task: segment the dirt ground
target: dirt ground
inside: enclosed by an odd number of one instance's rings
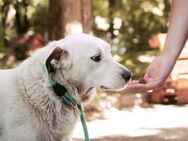
[[[174,129],[163,129],[163,130],[159,135],[155,135],[135,137],[121,136],[122,135],[116,136],[112,136],[102,137],[98,139],[91,139],[91,141],[188,141],[188,129],[182,128],[176,128]],[[76,139],[73,141],[83,141],[83,139]]]
[[[115,109],[109,109],[104,112],[102,117],[92,120],[87,123],[89,131],[91,141],[188,141],[188,106],[168,106],[156,105],[152,108],[143,108],[137,107],[130,109],[119,110]],[[73,136],[73,141],[83,141],[84,137],[81,124],[79,123],[76,127]]]

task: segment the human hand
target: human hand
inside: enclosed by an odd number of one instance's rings
[[[143,79],[147,82],[146,83],[142,83],[138,81],[140,80],[134,80],[128,83],[128,84],[127,88],[129,89],[144,90],[148,90],[160,87],[161,86],[162,86],[168,77],[173,67],[174,67],[175,61],[174,61],[168,56],[161,55],[152,62],[149,66],[147,70]]]

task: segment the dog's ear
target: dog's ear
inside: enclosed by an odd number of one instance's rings
[[[47,59],[46,62],[46,67],[49,73],[55,72],[61,65],[63,66],[61,67],[65,67],[66,66],[62,64],[64,61],[64,60],[68,59],[69,55],[69,52],[59,47],[56,47]],[[63,60],[62,62],[60,61]]]

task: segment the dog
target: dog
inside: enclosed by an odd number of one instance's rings
[[[49,77],[56,81],[59,87],[63,87],[67,90],[69,95],[70,95],[79,101],[86,95],[95,89],[95,88],[105,90],[115,90],[125,88],[126,84],[131,78],[131,72],[126,68],[118,63],[113,59],[111,54],[110,45],[101,39],[93,36],[82,33],[78,34],[71,34],[64,38],[58,41],[53,41],[51,42],[43,48],[38,50],[35,54],[24,61],[16,68],[7,70],[0,71],[0,141],[71,141],[71,135],[80,113],[78,108],[64,103],[56,93],[56,89],[50,84]]]

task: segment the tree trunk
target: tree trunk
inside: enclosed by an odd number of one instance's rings
[[[4,35],[4,31],[2,22],[2,18],[0,16],[0,52],[3,52],[4,46],[4,37],[3,39]]]
[[[109,0],[109,13],[108,14],[109,18],[109,22],[110,26],[109,25],[108,31],[110,34],[110,38],[113,39],[115,38],[114,31],[114,22],[113,24],[114,19],[113,14],[115,2],[115,0]]]
[[[49,40],[56,40],[62,38],[66,35],[71,33],[84,32],[86,33],[90,32],[92,21],[92,13],[91,15],[92,7],[91,0],[50,0],[49,7]]]

